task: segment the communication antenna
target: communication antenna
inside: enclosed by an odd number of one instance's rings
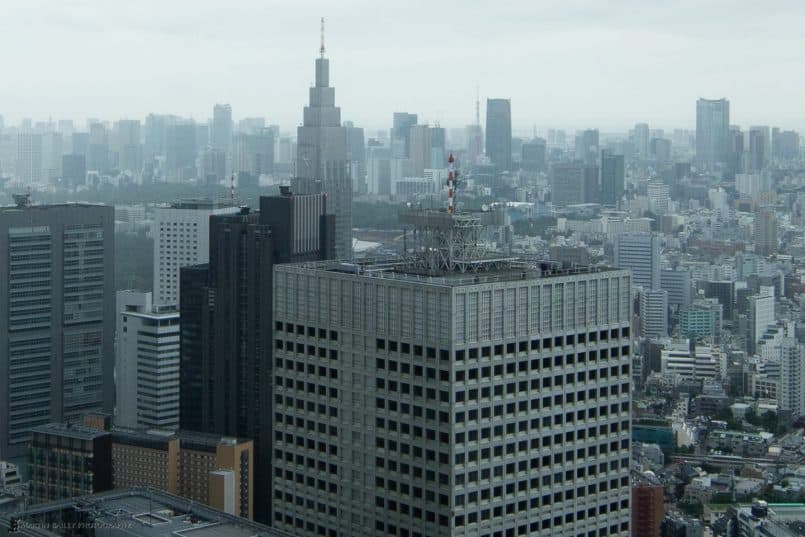
[[[455,184],[457,183],[458,173],[454,168],[454,158],[451,152],[448,158],[448,178],[447,182],[448,190],[448,204],[447,211],[451,216],[454,212],[454,200]]]
[[[320,41],[320,54],[322,58],[324,58],[325,52],[325,39],[324,35],[325,27],[325,21],[324,17],[321,17],[321,27],[320,32],[321,36]]]
[[[234,171],[231,175],[230,180],[230,200],[233,205],[235,204],[235,176]]]

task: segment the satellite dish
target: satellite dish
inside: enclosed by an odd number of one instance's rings
[[[487,204],[483,204],[481,208],[483,212],[488,212],[489,210],[489,206]]]

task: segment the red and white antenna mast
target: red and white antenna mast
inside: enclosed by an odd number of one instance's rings
[[[457,183],[458,173],[454,168],[454,158],[451,152],[448,158],[448,177],[447,181],[448,191],[448,201],[447,212],[452,215],[455,209],[454,204],[455,184]]]

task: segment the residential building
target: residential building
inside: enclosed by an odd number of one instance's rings
[[[774,209],[769,207],[762,207],[757,212],[755,216],[754,231],[754,239],[755,251],[760,255],[767,256],[778,252],[778,225],[776,215]]]
[[[661,289],[641,289],[639,293],[640,314],[640,336],[647,338],[660,338],[668,336],[668,292]]]
[[[761,286],[758,294],[748,297],[748,320],[747,351],[751,353],[757,352],[758,345],[769,327],[775,323],[775,306],[774,287]]]
[[[665,515],[664,496],[664,489],[657,479],[641,478],[632,485],[632,497],[631,508],[632,512],[631,533],[632,537],[659,537],[661,524]]]
[[[33,427],[55,421],[76,420],[89,411],[111,411],[114,405],[114,323],[110,322],[114,314],[114,207],[88,204],[31,205],[27,196],[17,196],[18,206],[0,208],[0,303],[0,370],[4,371],[0,393],[0,459],[6,460],[25,455]]]
[[[805,415],[805,382],[803,382],[803,372],[805,368],[805,348],[793,338],[785,338],[780,347],[780,388],[779,399],[780,409],[790,411],[794,418]]]

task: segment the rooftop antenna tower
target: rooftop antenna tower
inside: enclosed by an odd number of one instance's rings
[[[325,39],[324,35],[325,25],[325,21],[324,17],[321,17],[321,27],[320,32],[321,36],[320,41],[320,54],[323,59],[325,55]]]
[[[230,180],[230,200],[233,205],[235,204],[236,197],[235,186],[235,176],[234,171],[231,175]]]

